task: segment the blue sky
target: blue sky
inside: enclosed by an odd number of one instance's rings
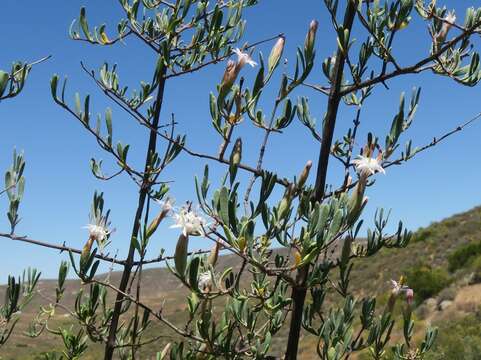
[[[48,80],[54,73],[68,77],[68,93],[71,99],[76,91],[92,96],[92,114],[103,113],[108,105],[113,111],[115,139],[132,145],[132,161],[142,166],[146,132],[107,100],[80,68],[80,60],[95,70],[105,61],[118,63],[121,80],[134,88],[142,79],[150,79],[155,58],[151,52],[133,39],[114,47],[96,47],[69,40],[68,29],[71,22],[78,14],[81,6],[86,6],[91,24],[106,23],[112,27],[122,15],[117,0],[55,1],[45,2],[2,0],[1,10],[4,16],[0,25],[0,69],[7,69],[13,60],[31,61],[52,54],[52,59],[34,68],[23,95],[0,105],[0,170],[9,167],[13,147],[25,151],[27,187],[21,210],[22,221],[17,230],[18,234],[46,241],[81,247],[87,238],[83,227],[87,222],[92,195],[95,190],[105,191],[106,206],[112,209],[112,220],[117,230],[112,237],[111,253],[125,254],[138,190],[127,177],[120,177],[106,184],[94,179],[89,170],[89,160],[93,157],[104,160],[106,171],[116,169],[107,154],[101,152],[92,137],[73,119],[51,100]],[[400,218],[411,230],[478,205],[481,201],[478,188],[481,169],[478,165],[481,123],[475,123],[465,131],[450,138],[433,150],[422,154],[402,167],[390,168],[385,176],[378,176],[376,185],[369,190],[368,221],[377,207],[392,209],[393,226]],[[410,93],[413,86],[422,86],[420,107],[413,125],[403,140],[413,139],[414,145],[421,145],[448,131],[481,111],[479,88],[462,87],[445,78],[427,73],[390,82],[390,91],[379,86],[366,104],[358,144],[363,145],[368,131],[373,131],[383,139],[397,110],[401,91]],[[264,0],[246,12],[247,28],[245,40],[252,42],[283,32],[287,35],[284,55],[290,61],[286,71],[291,71],[295,58],[295,47],[302,44],[308,24],[314,18],[320,21],[317,43],[317,65],[309,79],[310,83],[326,84],[320,66],[322,60],[336,49],[331,28],[322,0]],[[162,116],[165,122],[173,112],[181,132],[187,133],[190,148],[214,154],[219,143],[210,125],[208,93],[213,90],[222,76],[225,64],[218,64],[198,73],[168,82]],[[278,169],[283,176],[293,177],[310,158],[317,164],[318,146],[296,119],[284,136],[273,136],[265,160],[267,169]],[[1,238],[2,246],[0,254],[0,281],[4,281],[8,273],[19,273],[28,266],[36,266],[47,277],[55,276],[60,261],[66,255]],[[177,199],[177,203],[194,198],[194,174],[201,174],[205,163],[183,155],[164,175],[163,180],[173,180],[172,193]],[[401,64],[411,64],[428,52],[429,42],[426,26],[418,22],[399,36],[395,52]],[[253,165],[263,133],[245,121],[238,133],[244,136],[244,161]],[[173,249],[178,233],[165,226],[152,241],[151,256],[156,256],[160,248]],[[292,96],[309,95],[313,115],[320,121],[325,110],[325,97],[304,88]],[[341,136],[353,119],[353,110],[342,108],[336,136]],[[331,161],[331,182],[339,181],[340,170]],[[444,1],[448,7],[458,9],[458,19],[464,17],[458,1]],[[0,226],[1,231],[9,231],[5,216],[1,215]],[[272,103],[272,96],[267,96],[262,103],[268,111]],[[244,73],[249,83],[256,72],[246,68]],[[192,246],[197,248],[205,246],[205,240],[194,239]],[[7,200],[2,198],[0,212],[7,213]],[[266,54],[271,50],[269,44],[255,49]],[[211,164],[214,176],[221,176],[222,170]],[[356,28],[353,36],[363,39],[366,35]],[[463,7],[476,5],[477,1],[463,1]]]

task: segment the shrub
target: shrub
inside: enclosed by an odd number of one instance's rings
[[[472,272],[471,284],[472,283],[481,283],[481,256],[477,256],[476,258],[472,259],[470,268]]]
[[[450,278],[448,273],[441,268],[432,268],[430,265],[420,264],[415,266],[407,271],[408,280],[410,285],[414,290],[416,303],[420,303],[426,299],[434,296],[447,286],[450,284]]]
[[[431,228],[421,228],[413,235],[412,242],[420,242],[424,241],[433,235],[433,232]]]
[[[439,360],[443,359],[456,360],[476,360],[480,359],[481,349],[481,315],[471,315],[462,319],[451,321],[445,321],[440,324],[439,338],[435,346],[434,351],[425,358],[427,360]]]
[[[480,32],[481,10],[468,9],[465,19],[457,26],[455,13],[420,0],[348,1],[323,1],[333,29],[323,26],[335,39],[322,39],[321,45],[335,44],[335,49],[320,49],[315,39],[319,23],[313,19],[296,52],[283,56],[286,38],[283,34],[253,42],[242,39],[246,24],[242,11],[257,4],[257,0],[210,1],[206,0],[121,0],[115,9],[123,13],[116,25],[94,25],[82,6],[79,17],[70,25],[70,38],[100,47],[137,41],[151,53],[130,72],[137,73],[140,65],[148,80],[130,80],[129,69],[118,71],[116,60],[88,69],[82,61],[82,68],[117,110],[108,109],[94,121],[93,96],[76,92],[71,102],[67,82],[53,75],[49,88],[54,102],[66,111],[93,138],[115,167],[110,176],[104,173],[101,160],[90,158],[91,175],[104,182],[125,174],[138,194],[132,208],[131,237],[109,239],[113,231],[102,193],[95,192],[83,247],[39,241],[15,234],[24,187],[19,159],[5,177],[9,226],[0,236],[69,253],[69,262],[61,262],[54,302],[38,309],[29,336],[39,336],[50,324],[66,293],[65,280],[70,267],[81,282],[70,316],[79,326],[63,327],[54,332],[64,344],[67,359],[81,358],[91,344],[105,345],[103,359],[138,359],[145,344],[159,347],[164,340],[172,341],[155,357],[159,359],[298,359],[299,339],[310,333],[315,339],[317,355],[324,360],[348,358],[368,348],[373,359],[385,358],[386,349],[391,348],[396,359],[423,358],[436,337],[436,330],[429,328],[422,343],[415,345],[413,319],[409,310],[401,317],[392,313],[395,298],[402,295],[409,309],[413,286],[420,300],[435,294],[449,283],[448,273],[422,265],[411,269],[412,284],[393,282],[387,311],[379,310],[370,292],[362,299],[350,291],[354,258],[371,258],[383,248],[406,248],[412,236],[400,221],[396,234],[387,233],[389,214],[380,208],[366,237],[359,237],[366,200],[377,172],[406,162],[472,123],[476,117],[424,145],[412,147],[413,141],[406,136],[418,107],[421,88],[414,88],[409,98],[402,92],[388,131],[372,131],[364,126],[366,100],[380,87],[400,76],[428,70],[470,87],[481,81],[480,55],[471,48],[470,38]],[[164,263],[187,295],[185,307],[175,304],[173,318],[159,303],[145,303],[143,266]],[[223,62],[226,67],[214,77],[206,78],[206,90],[203,108],[189,101],[189,85],[175,89],[180,101],[202,118],[202,110],[210,115],[206,123],[178,114],[177,105],[170,102],[171,80]],[[411,58],[407,67],[399,67],[392,39],[411,22],[426,22],[431,36],[421,57]],[[38,279],[29,273],[26,290],[11,276],[6,305],[0,309],[3,324],[21,309],[18,301],[20,290],[29,295]],[[21,91],[28,68],[0,73],[0,101]],[[317,126],[301,84],[328,96],[324,119]],[[186,186],[170,188],[175,160],[181,153],[193,161],[177,165],[187,179],[205,165],[203,176]],[[148,143],[141,162],[138,146],[129,157],[130,140],[141,143],[142,138],[130,135],[120,143],[116,135],[130,130],[124,117],[144,129],[143,140]],[[286,135],[281,146],[271,150],[270,140],[287,130],[296,117],[307,130],[301,139]],[[269,155],[281,156],[297,167],[299,176],[263,164]],[[119,283],[100,279],[99,264],[116,265],[122,273]],[[402,320],[404,343],[394,346],[388,342],[396,319]],[[217,262],[220,249],[233,253],[239,266],[229,268]],[[175,231],[164,235],[173,255],[160,248],[156,239],[173,220]],[[318,155],[290,151],[300,142],[319,147]],[[438,224],[430,230],[436,238],[447,238],[451,224]],[[178,336],[143,336],[156,324]],[[193,236],[205,238],[200,251],[190,252]],[[127,245],[118,256],[110,257],[119,241]],[[320,84],[308,85],[312,69],[316,78],[324,76]],[[0,334],[0,345],[5,342],[13,327]],[[185,204],[173,206],[173,196],[185,198]],[[252,148],[257,135],[264,139],[258,150]],[[275,246],[294,256],[283,256],[271,250]],[[195,120],[198,131],[178,132],[189,127]],[[343,172],[343,178],[331,176],[330,169]],[[320,59],[315,52],[331,54],[335,55]],[[436,242],[426,241],[425,254]],[[272,342],[283,343],[281,349],[272,349]],[[256,134],[245,131],[252,125],[259,130]],[[327,258],[341,249],[335,262]],[[120,80],[120,73],[127,74],[128,84]],[[207,145],[196,149],[196,139]],[[263,59],[261,51],[271,53]],[[330,279],[338,275],[337,284]]]
[[[448,228],[455,228],[459,226],[459,222],[458,219],[448,219],[443,222],[443,225]]]
[[[459,269],[464,267],[472,261],[476,256],[481,255],[481,240],[476,242],[471,242],[467,244],[461,245],[448,256],[448,260],[449,266],[448,268],[451,273]]]

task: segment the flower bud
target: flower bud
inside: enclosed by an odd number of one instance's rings
[[[222,81],[221,86],[222,91],[227,91],[231,88],[235,81],[240,70],[240,69],[233,60],[228,60],[226,68],[223,77]]]
[[[316,20],[312,20],[309,27],[308,33],[306,37],[305,44],[305,50],[311,54],[314,47],[315,41],[318,25],[318,21]]]
[[[312,166],[312,162],[310,159],[306,164],[303,170],[299,176],[297,183],[297,187],[298,189],[302,189],[309,175],[310,170]]]
[[[232,185],[234,181],[237,173],[238,166],[241,161],[242,153],[242,142],[241,138],[238,138],[235,143],[230,157],[230,165],[229,167],[230,179]]]
[[[238,166],[241,161],[242,153],[242,139],[240,138],[238,138],[235,143],[231,154],[230,161],[231,166]]]
[[[281,201],[278,207],[278,219],[281,220],[286,216],[289,210],[293,194],[294,194],[295,187],[292,183],[286,190],[284,196]]]
[[[147,229],[146,233],[146,237],[149,238],[154,234],[160,224],[167,214],[168,214],[169,210],[163,209],[162,209],[160,213],[154,218]]]
[[[284,196],[281,201],[278,208],[278,216],[279,220],[282,220],[287,214],[287,212],[289,208],[289,201],[287,197],[285,196]]]
[[[81,253],[80,262],[81,264],[86,262],[90,254],[92,245],[95,240],[96,239],[92,236],[90,236],[87,241],[83,248]]]
[[[216,243],[211,250],[211,251],[207,260],[208,264],[214,267],[217,262],[219,252],[221,244],[220,246],[220,244],[216,242]]]
[[[354,188],[351,196],[348,203],[348,224],[352,224],[357,220],[360,215],[363,208],[367,202],[367,197],[364,197],[364,193],[366,185],[367,178],[362,177]]]
[[[414,297],[414,293],[413,289],[409,288],[406,291],[406,300],[408,304],[408,305],[412,305]]]
[[[246,247],[246,238],[243,236],[242,236],[238,239],[239,249],[242,253],[243,253]]]
[[[285,43],[285,38],[282,34],[282,37],[281,35],[272,49],[268,60],[268,71],[271,72],[276,68],[279,63],[281,57],[284,49]]]
[[[188,241],[189,241],[188,235],[181,234],[179,237],[176,247],[175,251],[174,258],[175,267],[179,275],[183,277],[185,273],[187,262]]]

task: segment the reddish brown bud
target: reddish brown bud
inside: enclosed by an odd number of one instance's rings
[[[235,81],[240,70],[240,69],[233,60],[229,60],[226,67],[223,77],[221,85],[223,89],[227,90],[231,88]]]
[[[220,244],[216,242],[212,249],[210,253],[207,261],[209,265],[214,266],[216,266],[215,265],[217,261],[220,248],[221,245]]]
[[[315,42],[316,35],[318,27],[318,21],[316,20],[312,20],[310,24],[308,32],[305,43],[305,48],[311,52],[312,52]]]
[[[95,238],[91,236],[90,236],[83,248],[81,254],[81,262],[86,261],[90,254],[92,245],[95,240]]]

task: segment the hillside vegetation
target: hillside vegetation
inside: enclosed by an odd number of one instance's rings
[[[428,359],[470,360],[481,359],[481,206],[464,213],[456,215],[417,231],[411,243],[406,249],[393,251],[386,249],[372,259],[356,261],[351,284],[354,291],[360,298],[366,294],[377,293],[380,306],[388,299],[389,279],[397,279],[402,275],[407,276],[408,284],[414,289],[416,306],[415,316],[425,324],[431,324],[440,328],[440,334],[434,352]],[[29,338],[22,333],[29,327],[28,320],[34,318],[36,309],[41,305],[49,303],[55,294],[55,281],[46,280],[39,283],[39,293],[23,315],[14,334],[6,346],[0,349],[0,360],[19,360],[44,359],[41,353],[62,349],[61,339],[45,331],[39,338]],[[143,274],[144,282],[143,301],[155,308],[163,307],[165,316],[175,323],[180,323],[185,320],[186,292],[166,268],[145,270]],[[159,343],[146,345],[141,354],[141,359],[155,359],[155,355],[169,339],[176,335],[159,326],[144,338],[162,335],[166,338]],[[316,340],[307,336],[301,339],[301,359],[315,359]],[[69,281],[63,303],[68,309],[73,307],[78,281]],[[51,329],[69,325],[69,317],[59,311],[50,325]],[[230,256],[224,256],[219,259],[218,267],[238,267],[237,258]],[[100,359],[102,350],[102,345],[93,345],[84,359]],[[283,336],[279,336],[273,344],[274,349],[281,349],[284,342]],[[118,282],[119,274],[113,273],[109,275],[113,283]],[[394,338],[401,336],[399,328],[393,334]],[[368,359],[364,353],[358,357]],[[218,308],[224,304],[215,304]]]

